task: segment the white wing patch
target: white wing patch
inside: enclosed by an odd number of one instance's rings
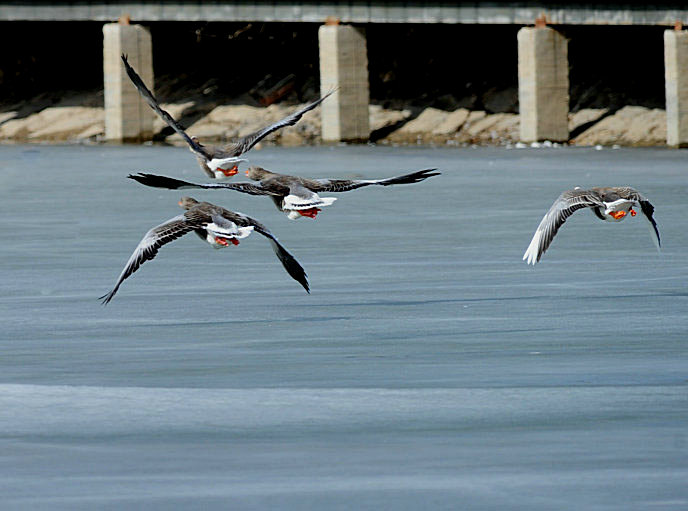
[[[237,157],[231,157],[227,158],[213,158],[212,160],[208,161],[207,165],[213,172],[220,168],[224,168],[224,165],[229,164],[237,164],[241,162],[247,162],[248,160]]]
[[[321,197],[315,193],[306,198],[291,194],[286,196],[283,200],[283,209],[288,210],[304,210],[319,207],[323,207],[331,205],[337,200],[337,198],[331,197]]]
[[[537,261],[538,256],[538,252],[543,232],[539,227],[535,233],[526,251],[523,256],[523,260],[524,260],[529,264],[535,265]]]
[[[214,222],[206,225],[206,229],[211,233],[218,236],[236,238],[241,239],[246,237],[252,233],[254,228],[253,226],[243,227],[238,227],[232,222],[227,222],[231,225],[218,225]]]
[[[628,212],[633,205],[636,204],[636,201],[627,199],[619,199],[612,202],[604,203],[606,208],[605,215],[607,215],[611,212],[624,211]]]

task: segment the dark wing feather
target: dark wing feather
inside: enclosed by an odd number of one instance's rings
[[[654,231],[656,238],[656,243],[658,250],[661,246],[661,241],[660,236],[657,225],[655,221],[653,216],[654,210],[654,206],[650,202],[644,199],[638,201],[640,205],[641,210],[651,225]]]
[[[438,169],[427,169],[403,175],[380,180],[333,180],[325,179],[317,180],[319,185],[316,191],[321,192],[343,192],[353,190],[364,186],[375,185],[387,186],[399,184],[411,184],[420,182],[432,176],[440,175],[440,172],[433,172]]]
[[[259,233],[267,238],[270,242],[273,250],[285,269],[293,279],[300,283],[306,291],[310,294],[310,290],[307,275],[304,269],[296,259],[263,224],[252,218],[244,215],[240,215],[248,224],[254,226],[254,231]]]
[[[651,233],[657,249],[659,250],[661,246],[661,240],[657,225],[653,216],[655,207],[639,192],[631,187],[619,187],[614,189],[621,198],[623,198],[636,201],[640,206],[642,212],[651,227]]]
[[[197,143],[192,140],[168,112],[162,109],[150,90],[146,86],[142,79],[130,65],[127,60],[127,56],[123,54],[121,57],[127,74],[141,95],[149,105],[162,119],[166,123],[180,135],[192,149],[196,153],[208,160],[212,157]]]
[[[278,121],[272,124],[246,136],[225,148],[225,152],[232,156],[238,156],[250,150],[255,144],[268,135],[284,127],[295,125],[305,113],[313,109],[317,106],[335,91],[332,91],[301,109]]]
[[[133,274],[145,262],[151,260],[156,257],[160,247],[202,226],[202,222],[198,221],[191,221],[184,215],[179,215],[158,226],[153,228],[147,232],[134,251],[127,262],[114,287],[110,292],[100,297],[104,305],[109,303],[117,292],[123,281]]]
[[[545,253],[559,229],[570,215],[580,209],[588,207],[604,206],[598,194],[590,190],[570,190],[562,193],[542,219],[523,258],[529,264],[534,264],[540,260],[541,256]]]
[[[144,173],[140,173],[136,175],[131,174],[127,177],[147,186],[168,189],[189,189],[193,188],[198,189],[230,189],[253,195],[279,195],[276,193],[268,190],[262,187],[261,183],[250,183],[246,182],[232,183],[219,183],[197,184],[164,176]]]

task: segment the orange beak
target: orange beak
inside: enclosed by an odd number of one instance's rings
[[[245,172],[246,176],[250,175],[249,174],[249,172],[247,169]]]
[[[614,211],[616,212],[611,212],[609,213],[613,218],[617,220],[622,218],[626,216],[627,213],[624,211]]]
[[[182,205],[181,199],[178,203],[179,206],[183,206]]]
[[[632,217],[636,216],[637,213],[631,208],[630,211],[630,213]]]

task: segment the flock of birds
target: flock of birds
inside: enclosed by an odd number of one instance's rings
[[[149,230],[131,255],[112,290],[100,298],[105,305],[112,300],[123,282],[145,262],[154,258],[162,246],[192,231],[217,250],[237,244],[254,231],[267,238],[287,273],[310,293],[310,288],[306,272],[296,259],[262,223],[246,215],[206,202],[200,202],[190,197],[182,197],[178,204],[187,211]],[[376,180],[314,179],[275,173],[257,166],[250,166],[245,173],[252,182],[221,182],[197,184],[169,177],[143,173],[127,176],[147,186],[168,189],[228,189],[252,195],[270,196],[277,208],[293,220],[305,217],[315,219],[322,208],[333,204],[337,199],[333,197],[321,197],[319,193],[343,192],[373,185],[385,186],[416,183],[440,174],[434,167],[399,176]],[[562,193],[542,219],[523,257],[527,264],[536,264],[548,248],[557,232],[569,216],[579,209],[590,208],[600,220],[616,222],[637,214],[633,207],[639,208],[649,225],[654,243],[659,251],[661,242],[657,225],[653,217],[654,207],[644,196],[631,187],[609,187],[585,189],[577,188]],[[141,95],[155,112],[175,131],[182,137],[197,158],[200,167],[209,178],[220,181],[230,178],[238,173],[238,165],[248,160],[240,157],[268,135],[286,126],[294,126],[305,113],[313,109],[333,93],[331,92],[280,120],[244,137],[224,148],[201,144],[197,138],[189,136],[171,115],[163,109],[124,55],[121,57],[127,74]]]

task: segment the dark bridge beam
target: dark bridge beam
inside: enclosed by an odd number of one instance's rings
[[[164,0],[131,2],[113,1],[37,1],[33,2],[6,0],[0,2],[0,20],[51,21],[114,21],[126,12],[136,22],[173,21],[211,21],[222,22],[245,21],[272,22],[322,22],[329,16],[335,17],[346,23],[406,23],[531,24],[535,18],[544,13],[549,23],[576,25],[673,25],[676,20],[688,21],[688,9],[683,2],[665,2],[661,4],[636,6],[625,3],[573,3],[556,0],[548,2],[441,2],[343,1],[305,2],[259,1],[247,2],[227,1],[205,2],[179,0],[175,1]]]

